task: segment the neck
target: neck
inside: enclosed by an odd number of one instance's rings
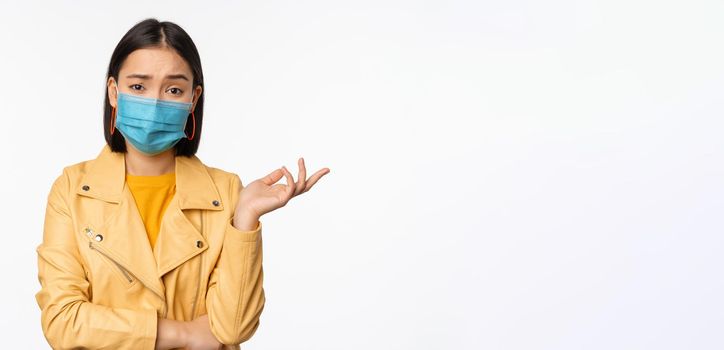
[[[170,173],[175,171],[175,157],[173,148],[153,156],[147,155],[137,150],[132,146],[127,144],[125,157],[126,169],[126,173],[131,175],[154,176]]]

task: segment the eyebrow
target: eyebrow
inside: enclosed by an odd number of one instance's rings
[[[182,74],[171,74],[166,76],[166,79],[172,80],[175,79],[180,79],[184,80],[189,81],[188,77],[186,75]],[[137,78],[146,80],[151,79],[151,75],[134,73],[134,74],[127,75],[126,78]]]

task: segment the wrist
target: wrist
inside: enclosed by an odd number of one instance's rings
[[[186,322],[167,319],[159,318],[158,321],[156,343],[156,349],[175,349],[181,347],[186,347],[188,338],[189,338],[187,328],[184,323]]]
[[[188,326],[188,322],[181,321],[178,323],[178,327],[176,327],[177,333],[177,338],[183,346],[183,347],[187,347],[189,338],[190,330]]]
[[[259,218],[257,215],[246,212],[241,213],[236,213],[232,221],[232,225],[237,229],[241,231],[252,231],[257,227]]]

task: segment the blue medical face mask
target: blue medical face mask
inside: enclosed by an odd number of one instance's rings
[[[117,104],[116,127],[126,139],[138,150],[148,155],[156,155],[169,149],[186,136],[184,131],[188,116],[191,112],[192,103],[178,102],[137,96],[118,92],[117,86]]]

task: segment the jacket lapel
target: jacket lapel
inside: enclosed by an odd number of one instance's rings
[[[98,244],[122,266],[138,278],[145,285],[163,298],[165,291],[162,276],[207,249],[207,242],[202,234],[186,215],[184,210],[199,209],[195,213],[203,215],[200,210],[223,210],[224,207],[217,189],[204,164],[196,157],[177,156],[175,161],[176,183],[176,192],[163,216],[159,233],[154,249],[151,249],[146,230],[132,194],[125,181],[126,170],[125,161],[125,154],[111,151],[109,145],[104,145],[102,151],[90,164],[76,190],[77,194],[116,204],[96,231],[104,236]]]
[[[175,197],[165,211],[158,237],[153,251],[157,266],[157,273],[160,277],[207,249],[209,245],[201,231],[203,227],[198,228],[192,223],[184,210],[188,211],[189,214],[204,215],[200,210],[223,210],[223,203],[215,185],[206,168],[197,157],[182,157],[176,157],[176,192]],[[195,220],[199,225],[203,225],[203,220]]]

